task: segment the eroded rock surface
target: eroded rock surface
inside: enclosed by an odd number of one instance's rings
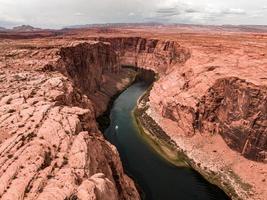
[[[112,66],[116,64],[116,58],[108,45],[96,42],[90,43],[76,43],[54,50],[53,59],[44,61],[40,60],[39,64],[44,64],[34,70],[27,70],[18,68],[23,64],[14,58],[14,69],[1,67],[0,120],[1,133],[0,158],[0,195],[1,199],[13,200],[18,199],[101,199],[140,199],[139,195],[132,180],[125,175],[116,149],[104,139],[97,126],[95,118],[98,112],[97,105],[106,107],[109,98],[129,84],[134,73],[130,71],[123,70]],[[101,92],[106,84],[113,84],[110,93]],[[25,58],[24,62],[30,62],[29,58]],[[101,94],[101,99],[96,96]],[[0,63],[4,66],[8,63]],[[90,95],[95,97],[91,99]]]
[[[65,35],[47,39],[44,35],[40,38],[25,40],[12,36],[15,40],[2,40],[0,44],[0,118],[0,174],[0,194],[2,199],[69,199],[73,198],[84,199],[140,199],[132,181],[124,173],[116,149],[106,141],[98,130],[95,118],[105,111],[110,98],[130,83],[134,72],[121,68],[123,64],[155,71],[159,76],[145,102],[145,115],[155,127],[147,127],[152,133],[156,126],[161,138],[168,141],[177,149],[185,154],[193,167],[204,175],[210,181],[220,186],[234,199],[265,200],[267,196],[265,184],[267,177],[266,154],[267,143],[266,136],[266,92],[267,78],[266,69],[267,65],[266,48],[267,36],[263,34],[222,33],[204,34],[199,32],[193,33],[179,32],[178,28],[158,28],[133,29],[103,33],[98,30],[79,30],[65,33]]]
[[[184,65],[179,67],[173,66],[166,75],[161,77],[154,85],[150,94],[146,114],[156,122],[168,136],[180,151],[187,155],[193,167],[203,174],[211,181],[219,185],[234,199],[266,199],[267,195],[265,185],[267,174],[266,156],[267,148],[267,129],[266,124],[267,120],[266,103],[267,94],[266,69],[267,65],[266,46],[262,40],[256,41],[246,35],[246,43],[240,40],[222,38],[210,39],[215,44],[207,44],[200,39],[184,40],[180,43],[185,47],[190,46],[191,50],[191,56]],[[251,39],[255,42],[253,46]],[[228,36],[234,38],[236,36]]]
[[[140,68],[151,69],[158,73],[163,74],[172,66],[176,64],[180,64],[185,62],[190,56],[190,49],[186,48],[182,46],[177,42],[172,40],[163,40],[146,38],[136,37],[122,37],[118,38],[97,38],[98,40],[103,41],[109,42],[114,50],[119,53],[118,54],[122,65],[131,66],[135,66]]]

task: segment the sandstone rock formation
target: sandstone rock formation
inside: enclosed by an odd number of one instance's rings
[[[37,199],[69,199],[73,198],[86,199],[140,199],[132,181],[124,173],[116,149],[106,141],[98,130],[95,118],[105,111],[110,97],[120,91],[131,82],[134,72],[121,66],[134,66],[155,71],[160,78],[154,84],[149,96],[142,102],[145,106],[144,115],[160,130],[161,138],[166,140],[175,148],[185,154],[190,164],[210,181],[224,189],[234,199],[265,200],[267,195],[265,185],[267,177],[266,154],[267,149],[266,114],[267,76],[266,71],[267,61],[266,46],[267,36],[263,34],[258,35],[236,34],[179,33],[179,31],[171,27],[169,31],[158,29],[116,30],[116,36],[94,30],[78,30],[53,38],[41,38],[26,40],[2,40],[0,55],[0,149],[1,175],[0,194],[2,199]],[[153,133],[153,127],[145,127]]]
[[[219,185],[234,199],[265,199],[267,195],[264,183],[267,176],[266,154],[267,150],[267,129],[266,124],[267,120],[266,103],[267,94],[266,69],[267,64],[266,49],[261,40],[253,47],[250,42],[251,38],[247,36],[247,43],[224,39],[223,42],[218,42],[216,38],[213,45],[208,45],[198,40],[182,42],[184,46],[191,46],[191,56],[184,65],[179,67],[173,66],[165,76],[161,76],[152,89],[147,104],[149,108],[146,112],[163,130],[171,139],[175,146],[187,156],[192,166],[203,174],[211,181]]]
[[[267,148],[266,144],[267,138],[266,130],[267,118],[267,87],[261,87],[245,81],[246,80],[233,77],[217,80],[215,84],[209,90],[207,94],[201,100],[196,113],[197,115],[195,119],[195,127],[202,132],[205,131],[211,132],[214,134],[221,134],[229,146],[239,152],[246,157],[258,161],[263,161],[267,160],[266,154]]]
[[[191,165],[214,183],[220,186],[233,198],[250,199],[253,193],[253,199],[262,198],[267,194],[258,194],[255,190],[265,192],[262,183],[265,179],[267,171],[265,164],[251,162],[243,157],[260,162],[265,162],[267,146],[265,120],[266,122],[266,84],[261,82],[264,78],[265,71],[258,65],[253,66],[258,70],[250,74],[246,72],[246,67],[256,62],[254,57],[245,55],[239,59],[239,48],[236,53],[229,47],[218,46],[218,51],[208,53],[212,58],[203,58],[208,49],[192,49],[171,40],[164,40],[137,38],[100,38],[101,41],[108,41],[118,53],[122,65],[129,65],[152,70],[159,74],[160,79],[155,84],[150,94],[149,100],[146,104],[148,108],[146,114],[159,125],[168,136],[157,136],[174,144],[179,150],[189,155],[188,160],[192,159]],[[209,162],[209,155],[202,162],[198,152],[204,150],[197,147],[197,154],[190,155],[189,151],[196,146],[203,145],[204,139],[212,140],[220,134],[225,143],[240,154],[227,155],[223,163],[218,162],[217,150],[214,150],[216,160],[211,156],[212,162]],[[255,180],[254,176],[246,176],[238,171],[242,166],[251,165],[252,170],[250,174],[260,174],[260,178]],[[183,146],[183,140],[190,142],[190,138],[195,136],[197,139],[187,146]],[[235,166],[233,157],[240,159],[242,164]],[[256,58],[262,58],[263,64],[265,54],[258,53]],[[213,141],[214,145],[220,145],[221,141]],[[228,59],[224,59],[229,53],[233,53]],[[212,178],[216,173],[220,174],[218,178]],[[228,149],[225,144],[221,150]],[[254,126],[257,120],[260,125]],[[233,159],[231,163],[226,159]],[[203,162],[204,166],[197,166]],[[225,62],[226,66],[219,65]],[[181,135],[186,138],[181,139]]]
[[[12,66],[17,70],[6,67],[1,67],[1,78],[0,125],[1,129],[0,162],[0,195],[1,199],[60,199],[139,199],[139,195],[136,190],[133,182],[125,175],[116,149],[104,139],[97,127],[95,119],[97,110],[97,103],[105,105],[110,97],[130,83],[131,72],[123,70],[119,73],[113,74],[113,70],[118,71],[115,65],[114,55],[109,46],[98,42],[91,43],[75,44],[58,49],[51,60],[43,60],[44,64],[36,71],[32,70],[28,71]],[[101,92],[105,84],[111,84],[116,82],[109,94]],[[88,97],[93,95],[99,102],[95,102]],[[55,70],[62,70],[62,74]],[[108,74],[112,74],[107,81]],[[19,66],[24,64],[18,61]],[[26,59],[25,63],[31,61]],[[5,66],[8,63],[1,63]]]
[[[109,42],[114,50],[118,53],[120,60],[121,64],[127,66],[135,66],[140,68],[151,69],[161,74],[166,72],[168,68],[169,68],[175,64],[184,63],[190,56],[190,50],[179,45],[179,43],[171,40],[164,40],[154,39],[135,37],[121,37],[119,38],[97,38],[98,40],[103,41]]]

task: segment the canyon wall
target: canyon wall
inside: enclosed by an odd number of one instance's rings
[[[208,175],[234,199],[265,199],[266,191],[263,183],[266,177],[266,118],[266,89],[265,54],[251,51],[252,46],[241,46],[228,45],[215,45],[217,39],[210,46],[206,44],[206,40],[192,41],[181,43],[176,40],[131,37],[95,37],[93,42],[84,37],[79,41],[70,37],[67,42],[58,38],[27,41],[3,41],[0,46],[3,50],[0,54],[0,133],[0,171],[0,194],[2,199],[76,199],[140,199],[134,184],[124,173],[116,149],[104,139],[97,126],[95,118],[105,111],[111,97],[126,87],[134,80],[136,72],[120,66],[132,66],[152,70],[158,74],[158,78],[146,99],[146,115],[159,131],[162,139],[167,138],[176,148],[185,154],[193,167],[205,176]]]
[[[0,65],[1,69],[0,124],[1,136],[0,155],[1,170],[0,183],[0,195],[1,199],[84,199],[140,199],[139,195],[132,180],[125,175],[116,149],[104,139],[97,126],[96,117],[105,111],[111,97],[129,85],[134,79],[136,72],[128,68],[121,68],[121,65],[141,65],[147,68],[152,68],[156,65],[159,72],[166,73],[166,63],[173,64],[177,62],[177,57],[173,50],[180,47],[173,42],[165,42],[136,38],[107,39],[107,42],[92,41],[82,42],[76,41],[66,42],[59,40],[50,41],[42,40],[9,43],[1,53],[1,60]]]
[[[59,71],[70,78],[76,87],[80,89],[82,93],[88,96],[94,104],[97,117],[106,110],[110,99],[112,97],[119,91],[123,89],[129,82],[134,80],[135,72],[129,69],[121,69],[120,61],[118,56],[109,43],[97,42],[90,41],[90,44],[86,42],[79,43],[81,42],[74,43],[66,47],[62,47],[59,52],[60,58],[54,65],[57,71]]]
[[[170,120],[175,121],[180,128],[189,136],[200,133],[220,134],[229,146],[251,160],[264,161],[266,158],[267,145],[266,122],[266,107],[266,93],[267,91],[265,87],[260,87],[237,78],[232,77],[232,78],[219,79],[207,92],[196,104],[196,108],[185,106],[180,103],[168,102],[162,109],[162,115]]]
[[[120,70],[113,52],[109,45],[97,42],[90,43],[75,43],[53,50],[54,54],[52,61],[47,60],[47,64],[40,68],[28,71],[20,68],[12,69],[1,68],[0,119],[1,140],[0,151],[0,198],[12,200],[19,199],[56,199],[60,200],[71,199],[110,199],[140,199],[139,195],[132,180],[125,175],[117,150],[103,138],[97,127],[95,118],[98,110],[97,104],[104,107],[110,97],[131,83],[132,72]],[[103,85],[114,83],[112,92],[107,94],[99,90]],[[17,59],[13,58],[15,64]],[[90,96],[96,98],[91,100]]]
[[[174,41],[154,39],[149,38],[133,37],[121,37],[117,38],[97,38],[98,40],[103,41],[109,42],[114,50],[116,51],[120,59],[121,65],[130,66],[135,66],[141,68],[150,69],[155,71],[160,74],[164,74],[169,69],[176,64],[180,64],[185,62],[190,56],[190,50],[179,45],[179,43]]]
[[[267,128],[266,124],[267,120],[266,104],[267,92],[266,72],[267,60],[262,48],[254,48],[237,43],[214,45],[208,45],[202,42],[197,41],[193,44],[189,42],[183,46],[191,48],[191,57],[181,65],[175,65],[155,82],[146,101],[142,101],[139,110],[145,112],[141,115],[141,121],[149,119],[154,126],[150,126],[145,123],[141,123],[155,136],[165,141],[158,144],[164,146],[167,142],[171,149],[175,148],[185,156],[190,165],[198,171],[211,182],[219,186],[233,199],[265,199],[267,194],[264,186],[267,172]]]
[[[85,42],[83,43],[79,43],[76,45],[75,43],[70,46],[61,48],[60,52],[61,60],[63,64],[63,70],[66,70],[66,74],[70,76],[74,83],[76,87],[80,88],[83,93],[88,95],[100,90],[102,81],[102,77],[104,72],[108,72],[115,73],[120,71],[120,66],[118,62],[118,58],[115,52],[110,48],[112,47],[108,44],[97,42],[89,44]]]
[[[259,161],[264,161],[266,158],[267,147],[267,87],[261,87],[238,78],[232,77],[230,78],[220,79],[209,89],[208,93],[204,95],[197,106],[197,112],[195,112],[195,128],[201,132],[207,131],[213,134],[220,134],[231,148],[239,152],[247,158]]]
[[[206,91],[200,88],[201,93],[195,90],[190,95],[190,81],[185,80],[181,75],[179,92],[171,93],[172,96],[165,99],[160,99],[156,94],[164,92],[157,90],[155,94],[152,94],[151,100],[157,102],[157,108],[163,117],[171,120],[176,123],[177,127],[184,135],[190,137],[196,134],[220,134],[230,148],[240,153],[247,158],[253,160],[262,162],[266,162],[267,140],[267,120],[266,109],[267,87],[254,84],[243,79],[235,77],[228,77],[215,79],[213,83],[207,87]]]
[[[241,79],[229,76],[222,78],[218,77],[211,81],[212,86],[205,86],[207,90],[197,96],[198,99],[193,102],[192,106],[177,100],[171,100],[164,105],[161,109],[162,116],[175,121],[182,130],[190,137],[197,132],[207,132],[213,134],[220,134],[229,146],[249,159],[260,161],[264,161],[267,148],[266,117],[266,106],[264,102],[266,101],[266,87],[258,86]],[[121,65],[134,66],[141,68],[150,69],[158,73],[161,77],[165,76],[165,79],[173,79],[174,71],[179,71],[179,80],[173,80],[173,82],[180,81],[181,88],[177,87],[177,91],[185,92],[190,91],[190,79],[193,78],[188,69],[182,67],[191,56],[191,50],[174,41],[141,38],[136,37],[118,38],[97,38],[101,41],[109,42],[113,50],[117,52]],[[210,77],[217,66],[208,66],[205,70],[210,73]],[[168,99],[174,99],[178,92],[174,92],[169,95]]]

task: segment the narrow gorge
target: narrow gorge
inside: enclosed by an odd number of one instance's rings
[[[0,184],[0,198],[4,200],[29,199],[83,200],[90,199],[112,200],[119,199],[131,200],[141,198],[132,179],[126,175],[117,149],[105,139],[98,126],[97,119],[110,108],[110,100],[123,91],[133,83],[138,75],[143,79],[151,79],[148,70],[156,74],[157,78],[150,90],[139,100],[135,113],[139,127],[145,135],[155,143],[158,151],[165,155],[167,159],[172,162],[182,157],[186,163],[209,181],[222,189],[230,198],[249,200],[253,196],[259,200],[264,200],[266,193],[263,183],[267,146],[266,121],[267,106],[266,102],[267,94],[265,79],[252,73],[246,73],[242,67],[238,70],[230,71],[238,65],[221,65],[214,53],[212,59],[204,60],[207,50],[200,50],[195,46],[191,48],[185,42],[182,46],[178,41],[166,39],[154,39],[131,36],[123,37],[80,37],[63,40],[59,37],[51,41],[47,38],[26,40],[15,42],[6,41],[8,48],[1,53],[0,121]],[[246,174],[240,169],[253,165]],[[239,161],[237,163],[229,158],[234,158]]]

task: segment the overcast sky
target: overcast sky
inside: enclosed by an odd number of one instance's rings
[[[174,23],[214,24],[258,24],[267,25],[267,0],[0,0],[0,26],[11,27],[16,25],[27,24],[39,27],[48,28],[59,28],[70,25],[74,25],[98,23],[131,22],[151,22]]]

